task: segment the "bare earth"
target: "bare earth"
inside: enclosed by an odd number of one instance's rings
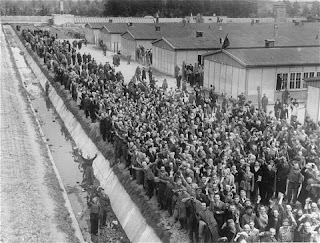
[[[25,93],[21,86],[21,81],[15,67],[6,42],[3,31],[1,26],[1,62],[0,113],[1,118],[0,129],[0,153],[1,163],[0,177],[0,195],[1,199],[0,204],[1,209],[0,220],[0,242],[77,242],[78,240],[74,235],[74,231],[71,225],[69,215],[64,205],[64,200],[56,178],[46,153],[46,149],[43,143],[40,139],[39,132],[27,101]]]

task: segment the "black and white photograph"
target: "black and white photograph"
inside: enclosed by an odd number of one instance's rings
[[[301,242],[320,243],[320,0],[0,0],[0,243],[218,243]]]

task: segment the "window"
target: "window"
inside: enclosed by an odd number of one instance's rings
[[[295,87],[295,81],[296,73],[290,73],[290,82],[289,87],[290,89],[294,89]]]
[[[320,77],[320,72],[317,72],[317,77]]]
[[[282,75],[282,85],[281,89],[286,89],[287,87],[288,79],[288,75],[289,74],[285,73],[283,74]]]
[[[302,87],[301,82],[302,84],[302,73],[290,73],[290,76],[289,89],[301,89]],[[304,73],[303,75],[303,79],[304,78],[310,77],[310,73]],[[305,87],[304,84],[303,87]]]
[[[296,73],[296,87],[294,88],[299,89],[301,88],[301,73]]]
[[[316,72],[307,72],[303,74],[303,79],[312,78],[314,77],[315,73]],[[307,82],[303,81],[303,88],[307,88]]]
[[[277,75],[277,79],[276,90],[283,90],[287,88],[288,82],[288,73],[278,73]]]

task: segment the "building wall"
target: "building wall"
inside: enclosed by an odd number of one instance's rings
[[[85,37],[88,43],[93,44],[94,42],[94,36],[93,29],[87,27],[85,28],[84,29]]]
[[[0,16],[0,22],[3,23],[50,23],[51,20],[53,23],[53,17],[51,16]]]
[[[74,24],[74,15],[68,14],[54,14],[52,15],[53,19],[53,25],[62,25],[68,23]]]
[[[170,75],[174,75],[175,66],[182,67],[183,63],[190,64],[194,65],[198,63],[198,55],[202,55],[208,52],[209,51],[193,50],[177,50],[161,48],[162,47],[154,45],[152,46],[153,58],[153,64],[154,68],[166,74]]]
[[[100,38],[103,42],[103,43],[107,45],[107,49],[110,50],[111,50],[111,38],[110,34],[106,31],[100,31]]]
[[[238,95],[243,91],[249,100],[256,104],[258,103],[258,87],[261,89],[261,95],[265,93],[269,100],[270,104],[274,103],[277,98],[281,98],[284,89],[280,91],[276,91],[276,86],[277,74],[285,73],[288,74],[288,88],[289,86],[291,73],[300,73],[301,77],[300,89],[288,89],[292,98],[296,98],[300,102],[305,102],[307,98],[307,90],[303,85],[303,77],[304,73],[313,73],[315,77],[320,71],[320,66],[297,67],[271,67],[246,69],[243,67],[235,65],[231,65],[227,61],[223,62],[219,62],[219,55],[213,55],[218,60],[214,61],[210,60],[205,60],[204,65],[204,87],[209,88],[211,84],[214,85],[218,93],[226,93],[230,96],[236,97]]]
[[[176,61],[175,62],[176,57],[176,53],[172,50],[164,49],[157,46],[153,46],[152,48],[153,56],[153,67],[157,70],[164,73],[171,75],[174,75],[174,69]]]
[[[275,21],[275,19],[273,18],[225,18],[223,21],[223,23],[251,23],[252,20],[254,20],[254,23],[274,23]]]
[[[110,46],[110,50],[115,51],[115,52],[119,50],[123,51],[122,50],[121,43],[121,35],[119,34],[110,34],[111,39]]]
[[[215,62],[207,60],[205,60],[204,65],[204,87],[209,89],[212,84],[215,88],[216,92],[221,93],[226,93],[230,96],[236,97],[238,95],[242,92],[245,92],[246,69],[244,68],[227,65],[224,63]]]
[[[93,29],[93,43],[98,46],[99,45],[100,33],[100,29]]]
[[[121,35],[119,34],[110,34],[109,32],[105,31],[100,31],[100,39],[103,40],[103,43],[106,44],[109,51],[118,52],[116,51],[121,50]]]
[[[308,86],[308,95],[306,105],[306,114],[316,123],[320,121],[320,88],[316,87]]]
[[[282,99],[281,98],[284,89],[280,91],[276,91],[276,86],[277,74],[281,74],[283,73],[288,74],[288,80],[287,86],[290,93],[291,97],[296,99],[301,102],[305,102],[307,97],[307,90],[304,84],[303,79],[304,73],[309,73],[307,74],[313,73],[315,77],[319,71],[320,73],[320,66],[307,66],[305,67],[293,66],[291,67],[257,68],[248,70],[248,87],[247,91],[248,99],[250,99],[254,102],[257,102],[257,87],[260,86],[261,90],[261,94],[265,93],[269,99],[269,102],[272,103],[278,98]],[[300,88],[298,89],[290,89],[290,77],[291,73],[295,73],[295,74],[299,73],[301,75]]]
[[[126,38],[121,37],[121,46],[122,48],[121,53],[126,56],[129,55],[131,55],[132,60],[135,60],[136,56],[136,44],[134,39],[130,40]]]
[[[180,66],[185,62],[186,64],[190,64],[195,65],[197,62],[198,64],[198,56],[201,55],[208,53],[210,51],[204,50],[176,50],[177,55],[176,62],[177,65]]]

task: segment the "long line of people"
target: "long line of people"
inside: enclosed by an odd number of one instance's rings
[[[45,57],[49,52],[52,65],[45,61],[49,68],[53,65],[57,83],[61,82],[70,91],[74,99],[92,122],[98,122],[103,140],[113,143],[116,157],[115,163],[123,163],[137,183],[143,185],[150,200],[155,196],[161,210],[166,210],[181,226],[181,230],[187,230],[191,242],[213,242],[218,240],[228,242],[319,242],[320,234],[320,179],[319,164],[320,153],[319,142],[320,126],[306,117],[304,126],[294,119],[289,122],[279,117],[272,117],[262,110],[257,110],[243,95],[230,101],[224,96],[221,104],[214,91],[210,91],[209,99],[205,99],[203,89],[197,85],[193,92],[165,90],[154,85],[146,87],[147,83],[134,76],[130,82],[126,85],[121,72],[116,73],[108,63],[97,65],[93,59],[84,64],[64,62],[59,56],[73,53],[66,41],[61,42],[24,29],[23,35],[34,51],[41,57]]]

